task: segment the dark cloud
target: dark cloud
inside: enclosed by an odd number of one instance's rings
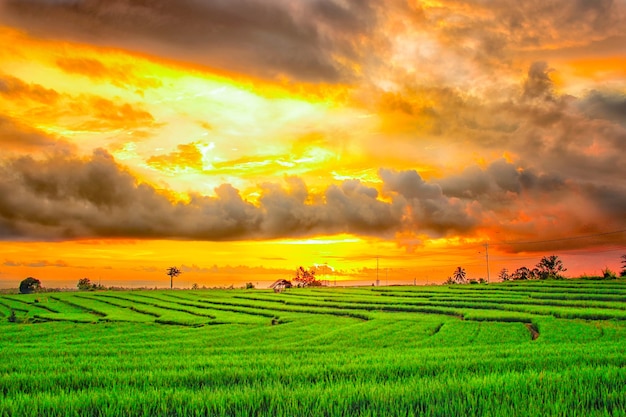
[[[468,210],[468,203],[454,197],[448,197],[443,194],[441,187],[437,184],[428,183],[422,179],[416,171],[397,171],[382,169],[378,172],[383,182],[383,190],[393,195],[397,195],[396,199],[407,205],[405,219],[409,224],[410,229],[423,231],[438,237],[445,236],[452,233],[462,233],[469,232],[478,225],[479,220],[470,214]]]
[[[484,168],[472,167],[455,176],[426,181],[415,171],[380,170],[382,193],[354,179],[329,186],[322,195],[312,194],[300,177],[287,177],[285,186],[272,183],[261,184],[259,203],[253,204],[243,199],[238,190],[227,183],[217,187],[212,197],[192,193],[187,201],[179,201],[147,184],[140,182],[105,151],[97,149],[92,156],[81,158],[58,154],[42,160],[29,157],[5,158],[0,170],[0,238],[7,240],[43,240],[101,238],[161,238],[217,241],[298,237],[344,233],[397,238],[399,242],[420,242],[419,236],[441,237],[455,235],[470,236],[481,230],[491,230],[496,226],[501,233],[498,240],[517,240],[599,232],[623,227],[623,214],[626,210],[626,187],[619,183],[609,185],[544,173],[503,160],[498,160]],[[533,250],[523,245],[509,250]]]
[[[409,171],[397,172],[392,170],[382,169],[379,173],[385,185],[384,191],[393,192],[397,193],[410,200],[419,199],[423,199],[432,200],[440,198],[442,194],[441,188],[435,184],[429,184],[422,179],[416,171]]]
[[[436,181],[441,187],[443,195],[450,197],[454,197],[465,200],[476,200],[490,209],[499,209],[506,205],[514,204],[517,198],[529,198],[533,201],[540,203],[548,196],[553,199],[557,199],[567,195],[579,194],[582,187],[590,183],[585,180],[566,178],[554,173],[539,173],[534,169],[520,166],[501,159],[493,162],[483,169],[475,166],[467,168],[460,174],[447,177]]]
[[[465,95],[448,88],[422,87],[407,83],[401,92],[383,94],[381,101],[383,110],[400,113],[408,133],[418,125],[420,130],[445,138],[447,144],[460,151],[466,150],[484,155],[488,152],[511,153],[519,160],[519,167],[530,168],[539,175],[583,182],[591,182],[597,185],[613,183],[618,178],[626,178],[626,166],[619,161],[626,139],[626,95],[617,91],[592,91],[581,98],[559,93],[550,77],[552,67],[546,62],[536,62],[529,65],[526,77],[516,89],[503,87],[502,94],[487,100]],[[467,193],[488,193],[494,184],[479,175],[468,174],[465,182],[473,187],[463,189],[467,198],[474,194]],[[498,173],[500,185],[514,193],[520,185],[513,181],[517,175],[511,167],[492,165],[489,170],[506,170]],[[446,186],[450,191],[457,187],[446,180]],[[430,144],[427,139],[420,139],[417,144]],[[458,189],[454,195],[461,197]],[[431,146],[439,146],[433,140]],[[452,160],[464,159],[460,156]]]
[[[3,22],[24,27],[36,34],[55,38],[62,37],[127,48],[194,62],[224,69],[270,77],[285,75],[293,78],[316,81],[337,81],[354,75],[348,64],[362,53],[354,38],[371,30],[376,15],[366,1],[348,1],[318,0],[305,2],[248,0],[181,0],[174,2],[166,0],[143,1],[125,0],[86,0],[64,1],[26,0],[3,0]]]
[[[553,83],[548,74],[554,69],[549,68],[547,62],[534,62],[531,66],[528,72],[528,77],[524,85],[523,97],[532,99],[537,98],[544,99],[548,99],[552,98],[553,92]]]
[[[509,33],[519,39],[523,45],[531,46],[548,44],[573,38],[580,39],[581,36],[592,38],[595,36],[610,33],[615,29],[615,24],[619,22],[620,14],[620,1],[608,0],[575,0],[571,1],[561,0],[533,0],[519,3],[512,7],[507,1],[496,1],[497,8]]]
[[[216,240],[243,236],[245,231],[254,230],[254,207],[244,202],[225,185],[217,190],[218,198],[193,196],[188,204],[175,203],[149,185],[137,183],[132,175],[118,166],[110,155],[102,150],[96,150],[90,158],[53,157],[42,161],[27,157],[5,162],[0,188],[5,195],[0,200],[0,218],[7,225],[5,237],[49,239],[60,239],[90,237],[120,237],[127,236],[145,238],[151,237],[208,238]],[[252,212],[250,216],[243,215],[247,210]]]
[[[214,197],[192,194],[188,202],[176,201],[147,184],[139,183],[104,150],[96,150],[92,156],[85,158],[54,156],[40,161],[28,156],[4,161],[0,183],[0,233],[4,239],[72,239],[100,237],[165,238],[206,240],[228,240],[306,236],[325,234],[348,233],[363,235],[391,236],[407,228],[423,233],[434,234],[469,230],[474,223],[458,199],[444,197],[439,186],[426,183],[414,172],[380,171],[388,201],[381,200],[376,190],[354,179],[328,187],[323,195],[312,195],[302,180],[296,177],[287,177],[287,188],[271,183],[262,184],[258,206],[244,200],[237,189],[226,183],[216,188]]]
[[[28,152],[69,153],[76,147],[63,140],[53,138],[42,132],[29,126],[21,124],[17,120],[0,115],[0,144],[5,155],[9,154],[13,151],[20,152]]]
[[[598,185],[593,178],[566,178],[556,173],[540,173],[531,168],[524,168],[504,160],[498,160],[483,169],[476,167],[468,168],[458,175],[438,180],[444,194],[449,197],[456,197],[467,203],[471,200],[477,205],[482,216],[480,227],[494,226],[500,233],[494,240],[542,240],[564,236],[572,236],[596,233],[623,228],[626,209],[626,186],[620,181],[614,181],[610,186],[606,183]],[[542,250],[531,245],[520,245],[507,249],[515,251]],[[587,241],[570,244],[572,248],[587,244]]]
[[[487,2],[480,0],[466,0],[462,2],[451,0],[440,1],[439,7],[425,10],[423,22],[437,32],[449,47],[465,54],[472,54],[475,59],[487,66],[505,62],[516,52],[534,50],[553,50],[557,48],[567,48],[573,45],[586,45],[598,40],[607,39],[623,33],[624,15],[625,6],[622,0],[531,0],[512,4],[507,0],[495,0]],[[474,46],[467,48],[468,43]]]
[[[401,215],[404,208],[396,201],[389,204],[378,200],[378,192],[373,188],[365,186],[357,180],[344,181],[340,186],[330,186],[326,191],[325,196],[330,218],[334,222],[348,222],[353,225],[355,232],[366,231],[372,231],[381,234],[389,234],[389,232],[398,230],[401,226]]]
[[[616,91],[605,92],[597,91],[592,91],[580,101],[578,105],[582,112],[592,118],[603,119],[613,121],[620,124],[626,128],[626,94]]]
[[[597,206],[600,207],[603,213],[619,221],[620,219],[623,223],[626,210],[626,187],[620,186],[586,184],[582,187],[582,191],[590,201],[596,202]]]

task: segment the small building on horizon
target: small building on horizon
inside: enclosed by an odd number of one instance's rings
[[[279,279],[268,287],[274,290],[274,292],[281,292],[285,289],[290,288],[292,288],[293,285],[292,285],[291,281],[284,279]]]

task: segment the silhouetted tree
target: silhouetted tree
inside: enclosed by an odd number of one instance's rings
[[[620,273],[621,278],[622,277],[626,277],[626,254],[621,256],[622,260],[621,259],[622,269]]]
[[[512,280],[528,280],[533,278],[533,271],[532,271],[528,268],[524,266],[519,268],[515,270],[511,276]]]
[[[508,272],[508,270],[507,268],[503,268],[499,273],[499,279],[502,281],[508,281],[512,278],[511,277]]]
[[[80,278],[77,284],[77,288],[82,291],[91,291],[103,288],[99,285],[91,282],[90,279],[85,277],[85,278]]]
[[[40,280],[37,279],[32,277],[29,277],[20,282],[19,291],[22,294],[29,294],[37,291],[41,289],[41,284]]]
[[[313,269],[305,270],[301,265],[296,271],[293,280],[297,283],[296,285],[301,287],[312,286],[317,286],[322,284],[315,279],[315,272]]]
[[[174,277],[177,277],[183,272],[177,267],[174,266],[172,267],[167,268],[167,275],[170,276],[170,287],[172,290],[173,286],[173,281]]]
[[[565,272],[567,269],[563,265],[562,261],[555,254],[550,256],[544,256],[536,266],[537,271],[537,275],[539,279],[549,279],[547,278],[562,279],[561,272]]]
[[[466,272],[461,266],[457,267],[453,274],[454,281],[459,284],[465,284],[466,282]]]
[[[193,283],[191,289],[193,290],[197,290],[199,289],[199,285],[197,283]]]

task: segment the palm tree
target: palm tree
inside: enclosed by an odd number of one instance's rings
[[[167,275],[171,276],[170,277],[170,288],[173,289],[173,278],[179,276],[182,272],[180,269],[175,266],[167,268]]]
[[[462,284],[466,283],[466,272],[461,266],[457,267],[453,274],[453,277],[456,283]]]

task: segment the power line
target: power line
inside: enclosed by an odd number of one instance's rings
[[[623,233],[626,232],[626,229],[614,231],[588,235],[572,237],[553,239],[542,240],[532,241],[511,241],[495,242],[491,245],[516,245],[527,244],[546,243],[562,241],[567,241],[585,239],[595,237],[604,236]]]
[[[570,252],[575,252],[570,254],[573,255],[585,255],[597,253],[604,253],[622,251],[626,251],[626,247],[619,247],[621,248],[605,249],[596,250],[592,249],[584,249],[582,250],[578,249],[574,249],[570,250]]]

